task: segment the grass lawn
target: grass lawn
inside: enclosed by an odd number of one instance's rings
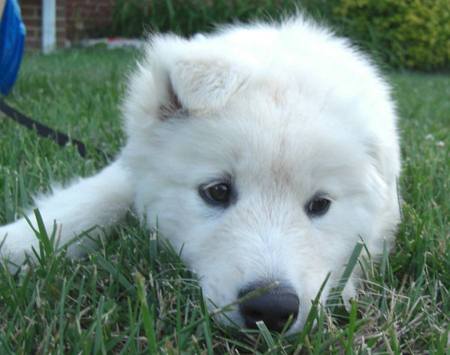
[[[349,313],[338,307],[331,318],[329,310],[314,312],[308,326],[317,318],[317,326],[289,339],[265,331],[238,333],[214,323],[205,311],[195,277],[187,271],[175,253],[163,243],[149,237],[133,216],[112,232],[95,253],[80,261],[66,260],[62,252],[45,254],[41,263],[21,275],[11,275],[0,268],[0,354],[57,353],[154,353],[157,349],[165,353],[279,353],[420,353],[447,354],[450,310],[449,193],[450,76],[412,73],[392,73],[389,77],[394,87],[401,121],[403,164],[402,189],[404,218],[398,234],[395,251],[383,259],[379,267],[366,266],[367,281]],[[124,89],[125,77],[137,56],[136,52],[95,49],[61,52],[48,56],[30,56],[25,59],[19,80],[7,101],[24,112],[87,143],[90,148],[97,146],[109,153],[117,152],[123,140],[118,106]],[[83,161],[72,146],[65,150],[0,116],[0,224],[10,222],[22,214],[22,207],[30,206],[32,195],[48,191],[51,181],[66,182],[76,175],[88,176],[106,163],[99,155]]]

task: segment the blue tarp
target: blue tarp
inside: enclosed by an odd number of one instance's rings
[[[4,95],[8,94],[15,82],[23,54],[25,35],[25,27],[22,21],[19,6],[16,0],[6,0],[4,11],[0,24],[0,92]]]

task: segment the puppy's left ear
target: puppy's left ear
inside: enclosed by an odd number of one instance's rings
[[[192,59],[182,59],[175,62],[169,70],[169,79],[175,96],[183,108],[189,111],[210,111],[219,110],[224,107],[231,97],[237,93],[242,86],[244,86],[248,76],[245,71],[237,66],[220,59],[210,58],[200,59],[194,58]]]
[[[397,145],[392,146],[388,146],[382,142],[372,140],[367,143],[367,155],[371,158],[372,164],[375,168],[382,182],[386,189],[385,192],[388,196],[394,195],[398,202],[398,208],[399,216],[401,215],[400,198],[398,188],[398,177],[400,173],[400,153]]]

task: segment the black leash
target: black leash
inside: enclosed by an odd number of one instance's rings
[[[0,111],[4,113],[8,117],[14,121],[27,128],[36,132],[39,136],[47,138],[52,140],[62,147],[65,147],[69,142],[75,145],[81,157],[86,158],[87,156],[87,150],[85,144],[81,141],[71,138],[67,135],[59,131],[53,129],[29,117],[18,111],[4,102],[4,100],[0,99]],[[96,151],[108,159],[110,157],[97,147]]]

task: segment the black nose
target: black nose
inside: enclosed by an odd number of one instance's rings
[[[258,283],[244,289],[239,292],[239,298],[245,297],[243,301],[240,305],[240,312],[244,319],[245,325],[249,328],[256,328],[256,322],[263,321],[269,330],[274,331],[281,331],[290,317],[294,322],[298,314],[299,304],[299,299],[295,292],[291,287],[283,285],[273,286],[275,285]]]

